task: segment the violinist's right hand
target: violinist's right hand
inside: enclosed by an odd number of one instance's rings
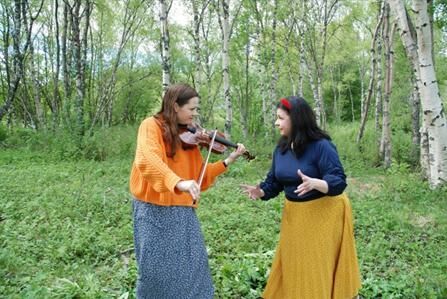
[[[265,195],[264,191],[260,188],[259,184],[254,186],[252,185],[241,184],[238,186],[240,186],[243,192],[244,193],[248,195],[250,199],[255,200],[260,198],[264,196]]]
[[[175,187],[180,191],[183,192],[189,192],[193,198],[194,201],[200,198],[200,188],[196,181],[194,180],[182,180],[178,182]]]

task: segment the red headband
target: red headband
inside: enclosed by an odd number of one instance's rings
[[[284,106],[290,111],[292,107],[290,102],[285,98],[281,98],[283,99],[280,99],[281,104]]]

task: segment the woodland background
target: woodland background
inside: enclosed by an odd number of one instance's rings
[[[354,208],[356,238],[363,283],[360,295],[365,298],[447,298],[447,186],[447,127],[445,113],[447,86],[447,1],[396,1],[315,0],[311,1],[205,0],[186,1],[114,0],[0,0],[0,6],[0,298],[133,298],[136,275],[132,238],[131,201],[127,186],[139,122],[159,109],[163,90],[171,83],[186,82],[194,86],[201,95],[201,124],[207,128],[220,128],[234,142],[242,141],[258,159],[235,163],[213,189],[205,193],[198,211],[208,248],[217,298],[257,298],[263,289],[278,238],[282,198],[263,203],[249,201],[236,191],[238,183],[257,183],[266,175],[277,135],[273,126],[276,103],[280,97],[302,94],[314,107],[320,123],[333,137],[349,179],[348,191]]]

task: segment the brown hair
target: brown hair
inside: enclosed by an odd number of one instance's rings
[[[176,84],[168,87],[163,98],[161,110],[154,116],[158,120],[163,132],[163,139],[167,146],[167,156],[172,157],[175,155],[177,147],[181,142],[179,138],[179,133],[177,115],[174,107],[176,102],[181,107],[189,102],[191,98],[199,96],[196,90],[187,84]]]

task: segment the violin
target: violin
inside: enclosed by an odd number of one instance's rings
[[[193,126],[185,126],[184,128],[185,130],[179,136],[183,144],[187,147],[195,145],[199,145],[204,147],[209,148],[212,138],[215,132],[204,129],[197,125]],[[215,136],[213,145],[211,149],[212,152],[218,154],[222,154],[226,151],[227,147],[238,148],[237,144],[234,143],[226,139],[224,134],[217,131]],[[252,155],[247,151],[243,153],[243,157],[249,161],[255,159],[255,156]],[[205,138],[203,137],[205,134]]]

